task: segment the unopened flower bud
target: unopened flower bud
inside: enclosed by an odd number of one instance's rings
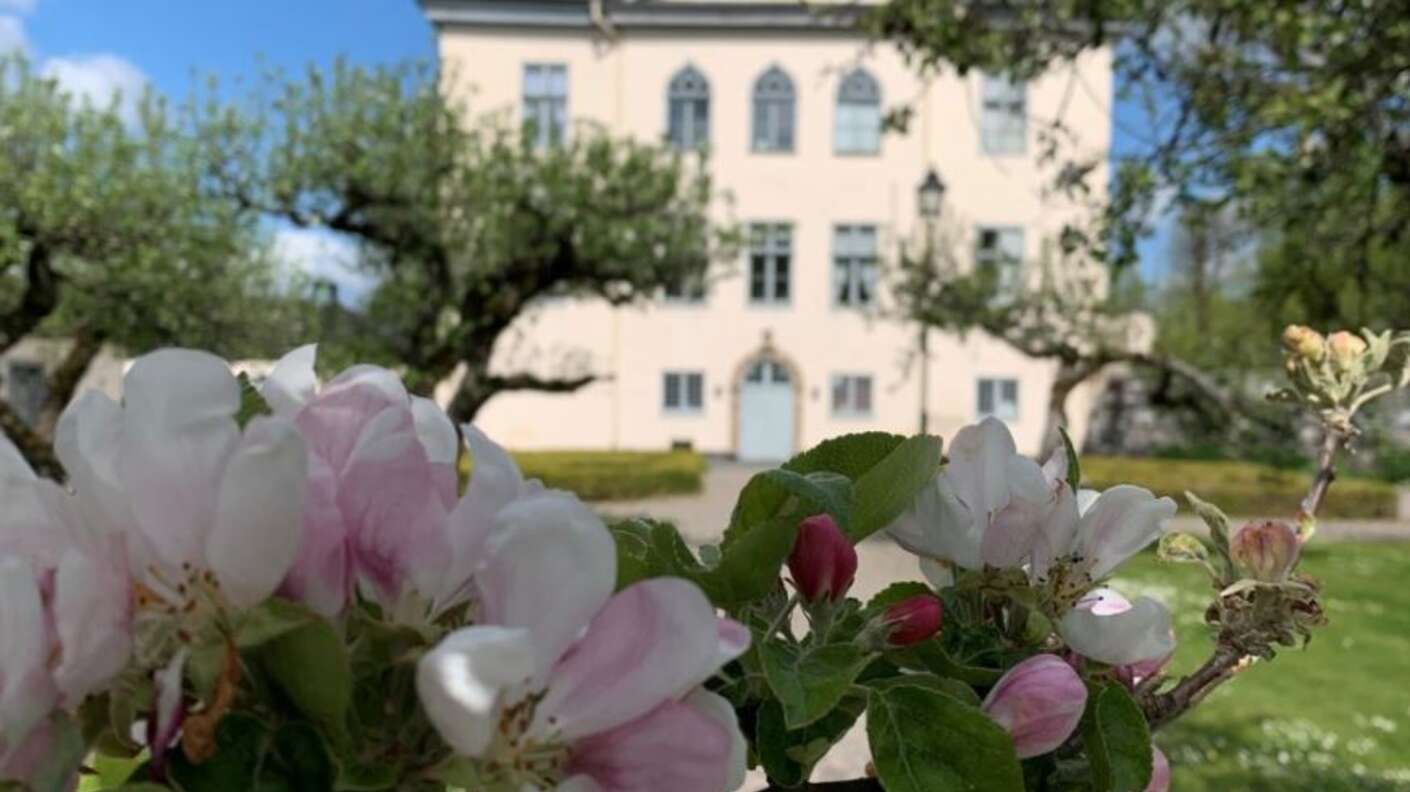
[[[1283,332],[1282,339],[1285,347],[1290,353],[1307,359],[1315,363],[1321,361],[1325,353],[1325,341],[1321,334],[1305,326],[1299,325],[1289,325]]]
[[[1013,739],[1018,758],[1025,759],[1051,752],[1063,744],[1077,728],[1085,709],[1088,692],[1086,686],[1073,668],[1056,655],[1040,654],[1023,661],[1003,675],[982,703],[984,712],[1007,731]]]
[[[1362,338],[1346,331],[1339,331],[1328,337],[1327,346],[1333,365],[1340,371],[1349,371],[1353,366],[1367,350],[1367,344]]]
[[[888,607],[884,614],[884,621],[888,626],[887,641],[891,646],[902,647],[910,646],[927,640],[940,632],[943,620],[943,604],[938,598],[928,594],[920,594],[895,603]]]
[[[1251,578],[1264,582],[1280,582],[1285,580],[1298,560],[1300,553],[1300,542],[1296,531],[1288,523],[1277,521],[1255,521],[1244,524],[1233,536],[1230,551],[1233,558]]]
[[[1171,779],[1171,770],[1168,760],[1161,750],[1153,746],[1153,767],[1151,781],[1143,792],[1167,792],[1169,788]]]
[[[858,566],[858,558],[855,548],[830,515],[818,514],[803,520],[800,525],[793,549],[788,560],[788,568],[804,602],[824,600],[835,601],[841,599],[852,585]]]

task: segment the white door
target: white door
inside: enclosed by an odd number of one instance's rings
[[[740,391],[737,454],[740,461],[782,461],[793,455],[794,418],[794,393],[789,372],[782,364],[768,360],[753,362],[747,372]]]

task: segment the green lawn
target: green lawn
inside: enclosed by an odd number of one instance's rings
[[[708,464],[702,455],[691,451],[519,451],[511,452],[526,478],[538,478],[548,487],[572,491],[585,501],[629,500],[660,496],[691,494],[700,491]],[[469,474],[469,458],[461,458],[461,476]]]
[[[1410,544],[1345,543],[1313,545],[1306,557],[1305,570],[1323,580],[1330,625],[1318,632],[1308,648],[1285,650],[1274,662],[1257,664],[1217,691],[1192,713],[1157,736],[1175,767],[1173,792],[1222,792],[1227,789],[1260,792],[1378,792],[1410,789]],[[1180,645],[1172,670],[1181,674],[1199,664],[1210,646],[1201,616],[1209,597],[1206,577],[1194,567],[1165,565],[1145,555],[1125,567],[1115,586],[1129,595],[1141,592],[1164,600],[1176,614]]]

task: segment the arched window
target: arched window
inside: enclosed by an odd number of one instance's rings
[[[781,69],[773,65],[756,80],[753,93],[753,118],[752,148],[758,152],[791,152],[794,147],[796,96],[792,79]]]
[[[702,73],[692,66],[688,65],[677,71],[668,84],[668,139],[675,147],[683,149],[700,148],[709,144],[709,112],[710,92],[708,82]]]
[[[879,83],[865,70],[858,68],[845,76],[839,84],[835,120],[835,149],[837,153],[850,154],[874,154],[879,151],[881,132],[881,97]]]

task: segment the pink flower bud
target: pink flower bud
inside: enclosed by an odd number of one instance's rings
[[[1300,542],[1296,531],[1288,523],[1277,521],[1256,521],[1247,523],[1238,529],[1231,542],[1231,555],[1249,576],[1256,580],[1266,582],[1279,582],[1285,580],[1298,560],[1300,552]]]
[[[1353,365],[1367,350],[1367,343],[1361,338],[1346,331],[1339,331],[1330,335],[1327,341],[1327,348],[1334,366],[1341,371],[1349,371]]]
[[[1307,359],[1315,363],[1321,361],[1325,352],[1325,343],[1323,338],[1320,334],[1308,327],[1299,325],[1289,325],[1283,332],[1282,339],[1285,347],[1290,353]]]
[[[1013,738],[1018,757],[1024,759],[1051,752],[1064,743],[1076,729],[1083,715],[1087,698],[1087,688],[1073,668],[1056,655],[1042,654],[1028,659],[1009,670],[989,693],[983,704],[983,709],[988,716],[1006,729]]]
[[[1153,770],[1151,780],[1144,792],[1167,792],[1169,788],[1171,779],[1171,769],[1168,761],[1163,752],[1153,746]]]
[[[801,597],[807,602],[825,600],[835,601],[841,599],[852,585],[858,566],[858,557],[854,547],[830,515],[818,514],[801,521],[793,549],[788,560],[788,566]]]
[[[937,597],[927,594],[920,594],[890,605],[885,611],[884,620],[889,626],[886,639],[890,645],[901,647],[909,646],[925,641],[940,632],[943,620],[943,604]]]

